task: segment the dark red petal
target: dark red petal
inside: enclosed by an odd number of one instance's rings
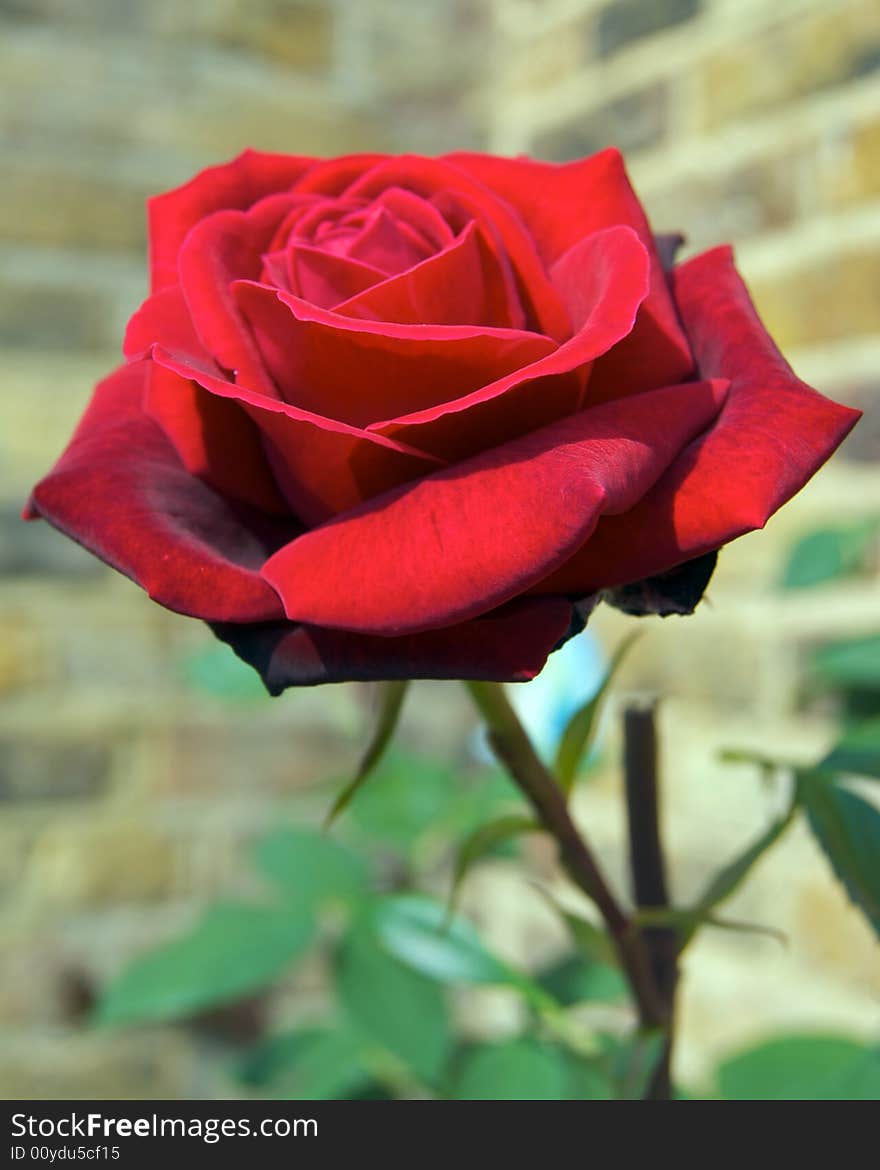
[[[388,635],[412,633],[455,624],[476,617],[522,593],[565,561],[591,534],[600,515],[627,511],[649,489],[684,445],[715,416],[724,387],[710,383],[696,383],[670,390],[660,390],[586,411],[383,496],[301,536],[272,557],[262,571],[284,600],[287,617],[310,624]]]
[[[157,347],[153,359],[172,376],[194,380],[210,400],[215,398],[227,411],[244,411],[245,422],[258,428],[280,489],[294,512],[307,523],[318,523],[365,500],[435,470],[440,461],[397,442],[297,408],[233,384]]]
[[[572,617],[572,607],[563,599],[520,600],[467,623],[442,630],[394,638],[358,634],[282,622],[256,625],[213,624],[213,632],[259,672],[270,694],[277,695],[288,687],[330,682],[405,679],[472,679],[492,681],[528,681],[542,669],[547,657],[568,632]]]
[[[221,493],[275,515],[289,515],[289,509],[276,488],[256,426],[236,404],[211,395],[184,376],[151,363],[146,383],[144,411],[157,422],[173,445],[187,470],[203,479]],[[123,349],[130,361],[149,355],[157,344],[179,357],[182,363],[218,377],[222,374],[196,334],[180,287],[175,284],[151,296],[130,320]]]
[[[331,313],[283,291],[244,281],[234,285],[237,302],[251,326],[261,354],[287,403],[359,427],[463,396],[555,351],[555,343],[545,336],[517,331],[463,326],[419,326],[361,321]]]
[[[547,356],[460,399],[373,425],[376,429],[450,460],[459,460],[486,448],[513,439],[580,408],[593,361],[629,334],[639,308],[648,290],[649,257],[635,233],[627,227],[618,227],[595,233],[578,246],[576,270],[580,279],[577,293],[570,291],[581,325],[574,337]],[[554,276],[564,287],[570,276],[564,259]]]
[[[564,164],[544,163],[524,158],[508,159],[489,155],[454,154],[448,160],[492,189],[515,208],[533,235],[540,254],[548,266],[555,265],[567,251],[591,233],[615,225],[627,225],[634,229],[651,256],[651,287],[631,335],[597,364],[590,387],[591,400],[596,402],[684,380],[693,371],[693,359],[676,314],[648,221],[628,178],[620,151],[611,148],[582,160]]]
[[[295,243],[288,248],[287,260],[290,291],[304,299],[321,307],[330,309],[385,279],[385,274],[375,267],[344,256],[339,256],[310,245]]]
[[[145,413],[157,423],[171,442],[185,468],[224,495],[274,515],[288,516],[291,510],[280,494],[270,469],[258,429],[237,402],[211,394],[190,379],[153,362],[150,367],[144,406]]]
[[[182,186],[148,200],[150,251],[151,287],[153,291],[178,282],[177,258],[181,245],[192,227],[206,216],[223,209],[245,209],[267,195],[287,190],[309,170],[314,160],[303,157],[247,150],[229,162],[204,170]]]
[[[721,247],[694,258],[676,269],[673,279],[676,298],[703,376],[728,378],[732,384],[727,401],[714,426],[688,446],[651,491],[629,514],[604,520],[581,552],[540,587],[549,591],[586,593],[652,576],[716,548],[749,531],[762,527],[773,513],[798,492],[841,443],[861,413],[833,403],[797,379],[766,332],[735,269],[731,251]]]
[[[389,156],[376,153],[364,153],[344,156],[319,162],[296,183],[296,193],[335,196],[345,193],[351,184],[367,171],[386,160]]]
[[[222,366],[231,371],[245,384],[259,389],[267,395],[277,397],[277,391],[268,375],[249,329],[241,317],[231,289],[235,279],[258,279],[262,271],[263,257],[278,221],[289,201],[289,196],[281,195],[262,200],[247,212],[222,211],[205,218],[189,233],[178,257],[181,286],[195,327],[206,348]]]
[[[357,318],[412,324],[485,325],[519,329],[523,324],[522,318],[513,318],[504,274],[478,226],[473,220],[451,245],[406,271],[372,286],[336,306],[336,313]]]
[[[141,412],[141,404],[149,362],[140,362],[121,367],[100,384],[70,443],[51,473],[33,490],[32,508],[56,527],[141,585],[156,601],[170,609],[207,620],[248,622],[274,620],[282,615],[279,599],[258,572],[267,555],[296,533],[292,525],[274,526],[267,518],[231,504],[185,470],[161,430]]]
[[[161,344],[169,349],[189,354],[207,366],[214,366],[213,360],[196,332],[181,289],[179,285],[170,285],[160,291],[149,296],[129,320],[123,344],[123,352],[128,360],[138,360],[149,354],[153,345]]]

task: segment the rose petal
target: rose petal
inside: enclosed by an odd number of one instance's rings
[[[523,325],[522,319],[513,318],[504,275],[477,224],[473,220],[452,244],[409,270],[372,286],[337,305],[335,311],[342,315],[362,319],[410,324],[485,325],[517,329]]]
[[[181,246],[191,228],[211,213],[224,209],[245,209],[267,195],[287,190],[307,173],[314,161],[310,158],[247,150],[227,163],[205,169],[185,184],[148,200],[148,212],[150,247],[151,287],[153,291],[178,282],[177,258]]]
[[[186,468],[223,494],[277,516],[290,514],[272,477],[256,426],[236,404],[210,395],[185,376],[152,364],[147,377],[144,411],[159,424]],[[129,322],[123,349],[130,361],[148,356],[157,344],[177,355],[183,364],[219,377],[221,372],[195,332],[180,285],[169,286],[148,298]]]
[[[594,233],[577,247],[577,265],[573,265],[579,286],[573,299],[581,325],[574,337],[547,356],[467,395],[431,408],[373,424],[372,428],[450,460],[459,460],[486,448],[515,438],[580,408],[593,362],[631,332],[639,307],[648,291],[649,256],[635,233],[625,226]],[[564,259],[553,277],[564,284],[572,277]]]
[[[545,163],[523,158],[509,159],[479,154],[453,154],[447,160],[487,185],[515,208],[532,234],[544,262],[550,266],[591,233],[615,225],[628,225],[636,231],[651,257],[651,286],[631,335],[598,363],[591,380],[590,397],[596,402],[684,380],[693,370],[693,359],[676,314],[648,221],[628,178],[620,151],[610,148],[579,161],[562,164]]]
[[[174,377],[193,380],[204,395],[221,405],[213,407],[200,402],[201,410],[243,411],[245,424],[258,428],[279,487],[295,514],[308,524],[319,523],[378,494],[436,470],[439,461],[397,441],[304,411],[218,377],[157,346],[153,353],[155,363]]]
[[[519,295],[530,316],[530,327],[560,341],[570,336],[571,328],[566,311],[550,282],[532,239],[523,222],[502,197],[460,169],[443,160],[409,156],[400,156],[382,160],[363,173],[346,190],[346,197],[377,198],[388,186],[401,186],[431,200],[448,220],[456,210],[460,218],[451,226],[460,231],[470,218],[476,219],[485,232],[487,240],[497,239],[499,250],[508,257],[516,273]]]
[[[563,599],[520,600],[466,623],[442,630],[394,638],[358,634],[282,622],[263,624],[213,624],[213,631],[260,674],[270,694],[277,695],[288,687],[330,682],[405,679],[473,679],[493,681],[528,681],[541,670],[549,653],[564,639],[572,622],[572,607]]]
[[[405,222],[417,230],[424,240],[430,244],[432,251],[439,251],[451,245],[455,238],[455,233],[435,206],[428,201],[403,188],[392,186],[385,189],[378,197],[376,201],[378,205],[386,209],[395,219]]]
[[[295,243],[288,248],[287,257],[290,291],[305,300],[324,308],[332,309],[340,303],[385,280],[385,274],[375,267],[344,256],[339,256],[310,245]]]
[[[73,438],[51,473],[34,489],[31,514],[38,514],[143,587],[153,599],[170,609],[207,620],[248,622],[274,620],[282,615],[279,600],[258,572],[265,558],[298,531],[292,524],[277,525],[243,507],[236,507],[186,471],[160,429],[140,411],[149,362],[140,362],[120,368],[100,384]]]
[[[421,237],[404,223],[395,219],[389,212],[380,206],[376,206],[366,218],[360,231],[339,248],[340,253],[376,267],[388,276],[410,269],[431,254],[431,248]]]
[[[191,380],[156,363],[151,363],[144,404],[144,412],[156,422],[173,445],[184,467],[222,494],[276,516],[289,516],[290,508],[281,495],[272,474],[257,427],[236,402],[213,395]]]
[[[861,415],[828,400],[797,379],[767,334],[736,271],[730,248],[717,248],[692,259],[676,269],[673,278],[677,301],[703,376],[728,378],[732,386],[725,405],[714,426],[689,445],[641,502],[626,515],[603,520],[588,543],[568,564],[541,584],[540,591],[586,593],[650,577],[716,548],[747,532],[764,526],[769,517],[801,488],[836,449]]]
[[[716,414],[724,385],[695,383],[687,386],[653,392],[577,414],[527,436],[380,497],[296,539],[269,559],[262,572],[281,596],[289,619],[316,625],[389,635],[420,632],[469,620],[522,593],[566,560],[593,530],[600,515],[629,510],[640,499],[679,451]]]
[[[287,403],[359,427],[375,421],[419,409],[465,395],[556,350],[555,342],[545,336],[517,331],[466,326],[420,326],[367,322],[337,315],[282,291],[246,281],[234,284],[235,299],[251,327],[261,353]]]
[[[222,211],[209,216],[192,229],[182,247],[178,259],[181,286],[195,327],[206,348],[223,367],[234,372],[244,383],[271,397],[277,397],[278,393],[267,373],[250,331],[242,319],[230,287],[236,279],[257,279],[261,273],[264,254],[278,221],[289,202],[289,196],[283,195],[265,199],[246,212]]]
[[[169,349],[191,355],[207,368],[217,369],[213,359],[204,346],[194,327],[183,293],[178,284],[168,286],[149,296],[129,320],[123,343],[123,352],[128,360],[138,360],[149,354],[153,345],[160,344]]]

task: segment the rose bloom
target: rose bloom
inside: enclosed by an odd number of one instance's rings
[[[164,607],[203,619],[257,669],[273,694],[288,686],[349,679],[418,678],[529,679],[602,598],[633,612],[690,612],[704,591],[718,547],[757,527],[803,486],[849,432],[859,413],[828,401],[796,378],[761,325],[726,247],[673,266],[674,239],[654,237],[616,149],[565,165],[468,153],[432,158],[363,155],[324,160],[250,151],[149,202],[151,294],[127,326],[125,363],[100,384],[67,450],[34,492],[26,515],[41,516],[137,582]]]

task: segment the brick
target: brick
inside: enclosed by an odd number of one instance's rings
[[[880,116],[853,126],[842,126],[817,146],[819,174],[818,179],[819,197],[824,205],[836,209],[880,197]]]
[[[749,280],[752,295],[769,331],[782,349],[806,346],[848,337],[869,336],[875,333],[880,315],[880,247],[867,241],[863,250],[846,252],[829,259],[794,266],[791,270]]]
[[[113,1035],[64,1030],[54,1035],[8,1037],[0,1065],[0,1092],[4,1099],[61,1100],[145,1100],[189,1098],[193,1093],[214,1095],[218,1090],[211,1074],[203,1075],[202,1082],[194,1081],[194,1056],[183,1039],[168,1032],[139,1035],[135,1043],[129,1033]]]
[[[762,112],[875,71],[880,65],[880,10],[873,0],[850,0],[829,10],[772,24],[741,43],[732,43],[709,56],[702,71],[703,123],[707,127]]]
[[[32,741],[5,737],[0,740],[0,802],[16,802],[78,799],[99,795],[105,791],[109,783],[112,755],[111,746],[105,742],[59,740]]]
[[[45,160],[24,160],[18,157],[8,169],[0,189],[0,241],[86,248],[121,248],[141,254],[145,246],[145,198],[155,192],[147,182],[140,189],[109,179],[96,160],[90,173],[85,173],[56,159],[53,164]]]
[[[669,87],[664,83],[658,83],[624,97],[587,114],[572,119],[561,126],[541,130],[536,136],[532,145],[535,155],[554,161],[565,161],[585,156],[612,144],[627,152],[657,145],[665,137],[668,121]]]
[[[1,556],[7,565],[23,555],[5,547],[6,540],[37,541],[25,557],[46,565],[48,558],[79,556],[54,546],[49,550],[45,525],[37,525],[32,536],[16,518],[31,487],[45,473],[64,448],[97,380],[109,371],[119,359],[116,353],[85,355],[65,351],[29,353],[24,347],[0,350],[0,366],[3,372],[5,391],[0,397],[0,488],[7,527]]]
[[[600,57],[607,57],[636,41],[679,25],[695,17],[701,10],[701,0],[653,0],[649,3],[639,0],[614,0],[601,10],[597,17],[596,34],[597,51]]]
[[[636,172],[636,184],[656,231],[683,230],[690,246],[698,250],[724,242],[750,239],[762,232],[791,226],[800,213],[800,193],[813,170],[813,160],[809,152],[787,150],[771,156],[753,160],[729,172],[714,172],[699,165],[674,184],[664,183],[658,191],[639,183]]]
[[[59,251],[23,247],[3,250],[0,260],[0,346],[47,351],[114,351],[119,354],[126,321],[143,298],[146,277],[143,262],[109,254],[103,256],[82,251]]]
[[[212,32],[217,41],[224,46],[241,47],[300,70],[312,72],[330,69],[334,40],[334,12],[332,6],[317,0],[310,2],[282,0],[226,0],[218,5]]]
[[[150,902],[168,897],[175,889],[174,853],[170,840],[148,825],[127,820],[116,823],[103,820],[86,822],[70,819],[51,824],[36,838],[25,876],[27,887],[35,903],[58,908],[79,908],[103,906],[119,902]]]
[[[82,578],[95,577],[104,571],[98,560],[72,541],[59,539],[58,534],[45,523],[22,521],[20,506],[0,506],[0,574],[7,576],[43,575]]]

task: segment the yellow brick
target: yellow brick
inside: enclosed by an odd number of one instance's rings
[[[875,246],[860,252],[851,252],[804,266],[799,265],[776,277],[768,276],[750,281],[750,288],[759,312],[771,334],[784,351],[789,347],[808,346],[827,341],[875,334],[880,316],[880,250]]]
[[[880,196],[880,117],[835,136],[819,154],[819,193],[825,205],[836,208],[860,202]]]
[[[753,114],[830,86],[843,83],[867,71],[880,49],[880,7],[872,0],[851,0],[809,16],[788,18],[759,32],[743,43],[726,46],[709,56],[702,71],[703,123],[708,127]]]

